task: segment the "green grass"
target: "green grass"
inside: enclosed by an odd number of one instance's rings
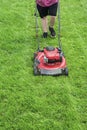
[[[34,18],[35,5],[34,1],[30,0],[0,0],[0,130],[87,130],[87,42],[87,4],[86,0],[75,0],[71,1],[69,0],[65,1],[61,0],[61,36],[62,48],[66,57],[67,64],[69,71],[69,77],[64,76],[54,77],[48,76],[33,76],[33,63],[32,59],[33,55],[37,48],[37,41],[35,35],[35,16]],[[42,31],[40,23],[40,19],[38,16],[39,24],[39,28],[40,44],[41,48],[47,45],[52,45],[57,46],[58,42],[57,43],[57,38],[53,39],[49,38],[45,40],[41,38]],[[57,19],[56,21],[55,28],[57,33]]]

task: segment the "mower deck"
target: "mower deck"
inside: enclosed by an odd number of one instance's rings
[[[39,51],[34,54],[34,75],[68,75],[68,70],[66,66],[66,62],[63,54],[59,48],[49,47],[44,48],[43,50]]]

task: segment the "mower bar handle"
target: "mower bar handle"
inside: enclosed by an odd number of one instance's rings
[[[58,5],[58,45],[61,50],[62,48],[60,37],[60,0],[59,0]]]

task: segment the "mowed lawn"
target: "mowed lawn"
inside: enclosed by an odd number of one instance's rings
[[[49,76],[34,76],[33,71],[33,60],[32,62],[33,53],[37,50],[38,42],[36,38],[35,19],[34,12],[35,14],[35,1],[31,0],[0,0],[0,130],[87,130],[87,1],[85,0],[60,0],[61,8],[60,6],[61,12],[61,37],[62,49],[65,55],[69,72],[69,76],[55,76],[57,77]],[[42,32],[40,19],[38,16],[39,30],[39,39],[40,47],[42,48],[48,45],[58,46],[58,38],[52,39],[49,36],[46,40],[41,38]],[[56,17],[55,29],[57,34],[58,30],[58,20]]]

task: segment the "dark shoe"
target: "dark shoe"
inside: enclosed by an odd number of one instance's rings
[[[55,30],[51,27],[49,27],[49,29],[51,37],[54,37],[52,38],[56,37],[56,35]]]
[[[43,34],[43,38],[47,38],[48,34],[49,33],[45,32]]]

